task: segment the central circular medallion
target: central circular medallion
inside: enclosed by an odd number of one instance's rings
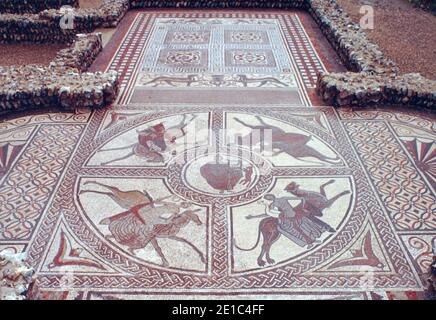
[[[246,159],[241,157],[229,155],[224,155],[213,153],[194,159],[186,164],[182,173],[185,184],[192,189],[200,193],[204,193],[217,196],[224,196],[233,195],[245,192],[258,182],[260,171],[253,159]]]
[[[268,189],[272,182],[271,170],[272,166],[270,162],[256,152],[240,147],[236,147],[236,152],[211,152],[198,149],[189,149],[175,157],[169,166],[168,185],[174,193],[188,200],[203,204],[218,203],[243,203],[261,196]]]

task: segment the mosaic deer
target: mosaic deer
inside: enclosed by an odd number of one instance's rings
[[[272,130],[272,143],[273,157],[282,153],[284,153],[299,160],[308,161],[301,158],[311,157],[327,163],[336,163],[339,159],[338,157],[332,158],[324,155],[306,144],[312,139],[312,136],[308,136],[301,134],[287,132],[280,128],[268,124],[260,117],[256,115],[256,119],[260,122],[260,125],[251,125],[237,118],[233,118],[240,124],[253,130]]]

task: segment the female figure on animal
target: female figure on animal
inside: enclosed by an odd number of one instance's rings
[[[256,242],[251,248],[247,249],[239,247],[235,241],[235,247],[242,251],[252,251],[258,246],[262,234],[263,241],[260,254],[257,259],[258,266],[264,266],[265,263],[272,264],[276,262],[270,256],[270,250],[273,244],[283,235],[298,245],[310,249],[319,242],[319,239],[324,232],[336,232],[331,226],[317,218],[316,214],[312,214],[305,207],[307,203],[307,199],[303,197],[282,197],[278,198],[272,194],[268,194],[263,197],[266,200],[265,213],[258,215],[248,215],[246,219],[263,218],[259,223],[258,234]],[[293,207],[288,201],[297,200],[301,201],[297,206]],[[266,262],[262,259],[265,255]]]

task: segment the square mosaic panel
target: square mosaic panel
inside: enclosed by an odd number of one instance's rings
[[[170,30],[167,34],[165,40],[165,44],[169,45],[174,44],[208,44],[210,41],[210,31],[204,30]]]
[[[225,55],[225,65],[232,67],[269,67],[271,68],[276,67],[276,63],[273,52],[270,50],[226,50]]]
[[[208,61],[208,51],[204,49],[164,49],[160,51],[157,65],[162,67],[170,69],[175,72],[203,72],[207,71]]]
[[[269,45],[270,43],[269,38],[267,32],[263,31],[253,30],[225,30],[225,44],[262,44]]]

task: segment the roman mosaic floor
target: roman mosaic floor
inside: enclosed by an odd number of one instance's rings
[[[44,299],[143,299],[218,298],[275,299],[412,299],[421,297],[424,287],[421,278],[431,262],[431,244],[436,238],[436,172],[435,115],[422,111],[382,109],[348,110],[324,106],[315,93],[316,73],[320,71],[344,71],[339,60],[308,15],[303,12],[130,11],[93,66],[94,70],[118,70],[122,75],[122,88],[116,104],[108,109],[91,112],[84,110],[76,114],[52,112],[25,114],[0,122],[0,247],[27,252],[38,275],[38,285]]]

